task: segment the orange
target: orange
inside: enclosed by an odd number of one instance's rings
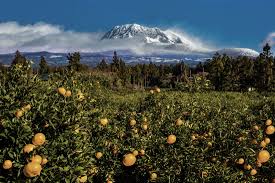
[[[31,106],[32,105],[28,104],[24,106],[23,109],[23,110],[27,111],[31,110]]]
[[[70,97],[72,94],[73,93],[69,90],[68,89],[65,93],[66,98],[67,97]]]
[[[96,158],[99,159],[103,156],[103,153],[99,152],[96,153]]]
[[[142,130],[147,130],[148,129],[148,125],[147,124],[143,124],[142,128],[144,129]]]
[[[104,119],[100,119],[100,121],[99,121],[101,125],[106,126],[108,123],[108,119],[106,118],[102,118]]]
[[[176,141],[176,136],[174,135],[169,135],[167,139],[167,143],[170,144],[174,144]]]
[[[131,119],[130,122],[130,126],[132,126],[136,125],[136,120],[135,119]]]
[[[40,155],[36,155],[31,158],[31,162],[37,163],[40,164],[42,163],[42,157]]]
[[[161,92],[160,88],[157,87],[155,90],[158,94],[159,93]]]
[[[32,140],[32,143],[35,145],[40,146],[38,145],[43,145],[45,143],[46,139],[45,135],[42,133],[39,133],[35,134]]]
[[[3,168],[7,170],[7,169],[11,169],[12,168],[12,164],[13,165],[11,160],[5,160],[3,164]]]
[[[17,110],[15,114],[16,118],[19,118],[23,116],[24,112],[21,110]]]
[[[48,161],[47,158],[44,157],[42,160],[41,165],[43,165],[47,164]]]
[[[263,148],[265,148],[267,144],[266,143],[265,141],[261,141],[260,146]]]
[[[196,136],[194,135],[192,135],[191,138],[192,140],[196,140]]]
[[[259,128],[256,124],[254,127],[253,125],[253,129],[257,131],[259,130]]]
[[[57,90],[58,93],[64,96],[65,96],[66,93],[66,89],[63,87],[59,87]]]
[[[266,137],[264,140],[265,143],[268,144],[271,142],[270,138]]]
[[[271,125],[267,127],[265,131],[266,133],[266,134],[270,135],[274,134],[275,130],[275,127]]]
[[[150,90],[150,93],[153,94],[154,94],[154,90]]]
[[[133,153],[134,156],[136,156],[140,153],[136,150],[134,150]]]
[[[258,144],[257,140],[255,139],[253,139],[251,143],[256,145],[257,144]]]
[[[180,118],[176,120],[176,126],[179,126],[183,125],[183,122]]]
[[[250,173],[252,176],[256,175],[257,174],[257,170],[256,169],[252,169]]]
[[[25,145],[23,150],[25,154],[26,153],[29,153],[34,150],[36,146],[32,144],[28,144],[26,145]]]
[[[79,181],[80,183],[84,183],[87,182],[88,177],[87,176],[86,174],[85,176],[83,176],[79,177]]]
[[[157,174],[156,173],[152,173],[150,176],[151,181],[152,180],[156,180],[157,178]]]
[[[125,166],[131,166],[135,164],[136,160],[135,154],[134,156],[132,153],[131,153],[124,155],[123,160],[124,167]]]
[[[140,153],[142,156],[145,155],[145,150],[141,149],[143,150],[140,150]]]
[[[241,158],[236,162],[241,165],[244,164],[245,160],[242,158]]]
[[[26,165],[25,166],[23,171],[25,176],[28,177],[34,177],[40,175],[42,168],[40,164],[33,162],[31,162]]]
[[[268,119],[265,124],[267,125],[265,126],[269,126],[272,125],[272,120],[270,119]]]
[[[258,154],[257,158],[258,162],[263,163],[267,162],[270,158],[270,153],[266,150],[261,150]]]

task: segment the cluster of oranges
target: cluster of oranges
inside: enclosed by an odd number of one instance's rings
[[[69,90],[67,90],[63,87],[59,87],[57,90],[57,91],[59,94],[64,96],[65,97],[70,97],[72,94],[73,93]]]
[[[39,155],[35,155],[30,158],[30,162],[24,166],[23,172],[26,177],[35,177],[40,175],[42,169],[42,165],[44,165],[48,162],[47,158],[43,157],[42,157]],[[35,134],[32,140],[32,144],[28,144],[24,146],[24,150],[23,148],[24,153],[28,153],[32,152],[35,148],[42,145],[46,142],[46,138],[44,134],[42,133],[38,133],[36,134]]]
[[[257,155],[256,167],[261,167],[263,163],[265,163],[269,161],[270,157],[270,153],[266,150],[265,149],[267,145],[271,142],[270,138],[266,137],[261,141],[260,145],[261,149]],[[250,165],[245,163],[245,161],[243,158],[239,158],[241,159],[238,159],[237,164],[242,165],[243,165],[244,169],[246,170],[250,170],[250,175],[252,175],[253,176],[257,174],[257,170]],[[272,120],[268,119],[265,123],[266,127],[265,130],[265,134],[267,135],[271,135],[275,133],[275,128],[272,124]],[[254,127],[253,125],[253,130],[258,131],[259,131],[260,128],[256,125]],[[251,142],[254,144],[258,144],[257,140],[255,139]]]
[[[24,106],[20,109],[15,112],[16,119],[17,118],[19,118],[23,116],[24,114],[25,113],[29,111],[30,109],[31,111],[31,106],[32,105],[28,104]]]
[[[152,88],[150,91],[151,94],[154,94],[156,91],[156,93],[160,93],[161,91],[159,87],[155,87],[154,91]]]

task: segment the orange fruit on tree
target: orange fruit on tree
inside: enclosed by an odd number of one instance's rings
[[[96,154],[96,158],[99,159],[103,156],[103,153],[101,152],[97,152]]]
[[[32,152],[35,148],[36,146],[32,144],[28,144],[24,146],[23,151],[24,153],[28,153]]]
[[[273,120],[270,119],[266,120],[266,124],[265,122],[266,126],[268,126],[272,125],[272,121]]]
[[[41,165],[43,165],[47,164],[48,160],[46,157],[43,157],[42,160]]]
[[[101,118],[103,119],[99,119],[101,120],[99,121],[101,125],[106,126],[108,123],[108,119],[106,118]]]
[[[265,148],[267,144],[266,143],[265,141],[261,141],[260,146],[263,148]]]
[[[271,142],[270,138],[266,137],[264,140],[265,143],[268,144]]]
[[[136,150],[135,150],[132,152],[134,156],[138,156],[139,152]]]
[[[145,150],[141,149],[143,150],[140,150],[140,155],[143,155],[141,156],[145,155]]]
[[[157,174],[155,173],[151,173],[150,178],[152,180],[156,180],[157,178]]]
[[[36,155],[31,158],[31,162],[34,162],[40,164],[42,163],[42,157],[40,155]]]
[[[254,127],[253,125],[253,129],[257,131],[259,130],[259,128],[256,124]]]
[[[27,111],[31,110],[31,106],[32,105],[28,104],[23,107],[23,111]]]
[[[255,139],[253,139],[251,143],[256,145],[257,144],[258,144],[257,140]]]
[[[167,138],[167,143],[170,144],[174,144],[176,141],[176,136],[174,135],[169,135]]]
[[[26,165],[25,166],[23,171],[25,176],[28,177],[34,177],[40,175],[42,169],[41,165],[35,162],[31,162]]]
[[[23,116],[24,112],[21,110],[17,110],[15,114],[16,118],[19,118]]]
[[[238,159],[237,163],[241,165],[244,164],[245,160],[243,158],[239,158],[241,159]]]
[[[148,129],[148,125],[147,124],[143,124],[142,126],[143,130],[147,130]]]
[[[267,127],[265,131],[266,133],[266,134],[270,135],[274,134],[275,130],[275,127],[271,125]]]
[[[252,166],[248,164],[245,164],[244,167],[244,169],[248,170],[252,169]]]
[[[257,160],[258,162],[263,163],[267,162],[270,158],[270,153],[266,150],[262,150],[258,153]]]
[[[57,90],[58,93],[64,96],[65,96],[66,93],[66,89],[63,87],[59,87]]]
[[[179,126],[183,125],[183,122],[180,118],[176,120],[176,126]]]
[[[136,125],[136,120],[135,119],[131,119],[130,122],[130,126],[132,126]]]
[[[88,175],[85,175],[78,178],[78,179],[80,183],[84,183],[87,182],[88,177],[86,176]]]
[[[66,98],[67,97],[70,97],[72,94],[73,93],[69,90],[68,89],[65,93]]]
[[[252,169],[250,172],[250,176],[251,175],[253,176],[257,174],[257,170],[256,169]]]
[[[35,134],[32,140],[32,143],[35,145],[39,146],[44,144],[46,140],[46,138],[44,134],[42,133],[38,133],[36,134]]]
[[[11,169],[13,165],[12,161],[10,160],[5,160],[3,164],[3,169],[7,169],[5,170],[10,169]]]
[[[155,91],[158,93],[160,93],[161,92],[160,88],[156,87]]]
[[[154,90],[150,90],[150,93],[153,94],[154,94]]]
[[[132,153],[131,153],[124,155],[123,160],[124,167],[125,166],[131,166],[135,164],[136,160],[135,154],[134,156]]]

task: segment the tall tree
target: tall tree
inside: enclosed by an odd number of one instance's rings
[[[47,61],[46,61],[44,56],[41,56],[39,66],[39,74],[44,75],[44,74],[48,74],[49,72],[49,67],[47,63]]]
[[[26,60],[25,56],[21,55],[21,54],[18,50],[15,52],[15,56],[11,64],[12,65],[20,64],[26,66],[27,64],[27,58]]]

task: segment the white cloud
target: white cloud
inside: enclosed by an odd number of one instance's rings
[[[0,23],[0,53],[10,53],[16,50],[32,52],[37,51],[62,52],[71,52],[75,51],[86,52],[95,52],[104,51],[129,49],[134,52],[138,54],[148,53],[159,52],[163,51],[162,48],[145,46],[142,42],[138,42],[134,39],[130,39],[126,41],[120,40],[100,40],[103,34],[99,32],[82,32],[68,31],[57,25],[53,25],[44,23],[38,23],[31,25],[21,25],[16,22],[7,22],[5,23]],[[197,50],[202,50],[206,51],[211,50],[211,47],[205,45],[202,41],[195,37],[188,35],[182,31],[178,29],[168,29],[168,31],[172,31],[193,48]]]
[[[273,32],[269,34],[265,40],[263,44],[269,43],[271,46],[275,45],[275,32]]]

